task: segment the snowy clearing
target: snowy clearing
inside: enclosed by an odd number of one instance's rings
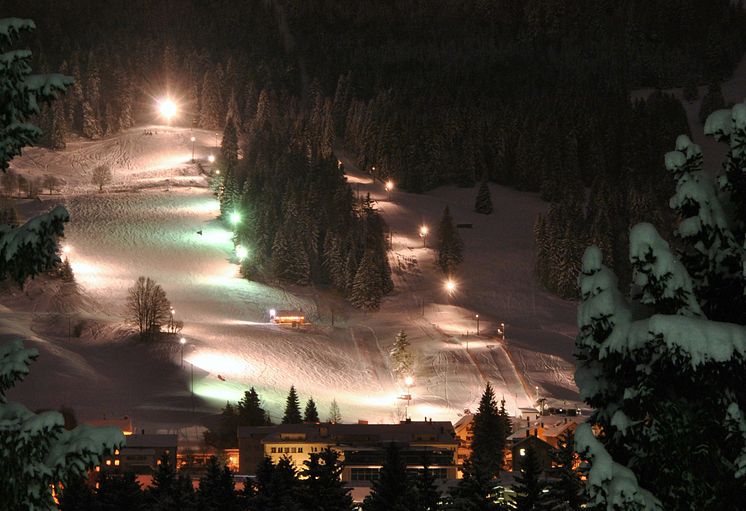
[[[75,141],[59,153],[33,148],[12,163],[15,171],[36,176],[51,172],[66,179],[62,195],[18,202],[22,216],[63,201],[72,215],[66,238],[79,289],[63,291],[42,280],[28,285],[25,293],[8,289],[0,313],[0,339],[16,334],[35,340],[42,354],[28,380],[13,393],[32,407],[74,406],[80,418],[131,415],[140,427],[169,427],[197,422],[229,400],[236,400],[253,384],[275,420],[280,418],[289,386],[294,383],[303,401],[313,395],[323,418],[333,397],[337,399],[345,420],[393,421],[403,417],[405,387],[389,370],[388,350],[398,330],[405,329],[419,357],[408,415],[454,421],[465,408],[475,409],[486,380],[490,380],[511,411],[533,404],[537,394],[561,402],[578,400],[572,377],[576,306],[539,290],[533,276],[533,222],[546,205],[534,195],[491,185],[495,213],[486,217],[472,212],[476,189],[442,188],[422,196],[393,191],[390,203],[381,183],[375,183],[343,157],[354,190],[371,194],[394,233],[390,258],[396,288],[376,314],[365,314],[351,309],[338,295],[311,287],[283,289],[238,278],[230,232],[216,219],[218,207],[196,165],[191,163],[190,129],[153,126],[133,129],[102,141]],[[178,341],[146,344],[132,339],[121,323],[127,289],[139,275],[150,276],[163,286],[185,328],[184,368]],[[423,248],[417,229],[424,221],[430,228],[429,247],[444,206],[449,205],[457,223],[472,223],[472,229],[459,229],[466,246],[455,295],[447,296],[431,248]],[[297,329],[268,324],[268,309],[302,308],[313,325]],[[110,164],[115,178],[108,191],[97,193],[89,178],[93,165]],[[195,157],[202,162],[215,150],[215,133],[196,129]],[[190,394],[192,364],[197,414],[192,414]],[[497,338],[498,322],[506,323],[507,339]],[[479,314],[481,335],[477,338],[475,314]],[[81,334],[68,336],[78,326]]]

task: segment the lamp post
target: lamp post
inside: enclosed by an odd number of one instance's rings
[[[195,161],[194,155],[195,141],[196,140],[194,136],[191,137],[192,147],[192,155],[191,162],[194,163]]]
[[[427,226],[423,224],[423,225],[420,226],[419,234],[420,236],[423,240],[423,248],[426,248],[426,241],[429,230]]]
[[[408,392],[404,396],[406,400],[405,415],[405,420],[408,420],[408,408],[410,404],[411,398],[411,386],[413,385],[414,381],[412,376],[406,376],[404,382]]]
[[[500,322],[498,330],[498,335],[500,335],[501,339],[504,340],[505,338],[505,324],[504,322]]]
[[[219,133],[215,132],[215,147],[217,150],[218,146],[218,134]]]
[[[385,188],[387,192],[388,196],[388,201],[391,201],[391,191],[392,191],[394,187],[394,183],[390,180],[388,180],[385,184]]]
[[[480,334],[479,319],[479,314],[476,314],[475,316],[476,322],[477,336],[481,335]]]
[[[180,342],[181,348],[181,366],[183,369],[184,355],[184,347],[186,343],[186,339],[182,337],[179,342]]]

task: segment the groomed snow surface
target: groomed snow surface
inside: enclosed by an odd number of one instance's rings
[[[534,278],[533,222],[546,207],[536,196],[490,185],[495,212],[488,216],[472,213],[476,189],[441,188],[423,196],[394,191],[389,202],[382,184],[356,170],[351,160],[343,157],[353,191],[370,192],[393,231],[393,249],[390,255],[396,288],[377,313],[356,312],[334,293],[316,288],[279,288],[239,278],[229,229],[215,218],[219,207],[191,158],[191,135],[196,136],[195,156],[209,171],[208,154],[215,152],[215,133],[160,126],[133,129],[103,141],[73,141],[64,152],[52,152],[35,148],[13,161],[12,168],[26,175],[56,174],[64,178],[63,194],[17,205],[23,217],[63,201],[71,216],[65,241],[79,288],[41,281],[32,282],[25,291],[6,289],[0,310],[0,341],[20,335],[42,352],[26,381],[11,395],[33,409],[72,406],[81,419],[130,415],[138,428],[173,429],[202,422],[228,401],[236,401],[253,384],[275,421],[280,419],[289,386],[294,383],[303,401],[312,395],[324,419],[332,398],[338,401],[345,421],[391,422],[404,417],[404,385],[391,374],[387,353],[398,331],[404,328],[418,355],[408,414],[415,419],[456,420],[465,409],[475,410],[487,379],[512,412],[534,403],[538,394],[561,406],[573,406],[578,394],[572,378],[576,306],[539,290]],[[134,339],[122,325],[126,291],[141,274],[161,283],[176,311],[175,318],[184,322],[184,367],[178,340],[147,344]],[[459,230],[465,242],[465,260],[458,272],[456,293],[448,296],[431,250],[417,234],[422,223],[429,225],[428,246],[434,245],[434,231],[447,204],[456,222],[473,225]],[[313,324],[299,329],[269,324],[268,309],[302,309]],[[90,183],[91,169],[101,162],[111,165],[115,181],[101,194]],[[501,341],[496,334],[499,322],[506,323],[507,338]],[[196,400],[191,399],[192,368]],[[477,313],[481,336],[475,335]]]

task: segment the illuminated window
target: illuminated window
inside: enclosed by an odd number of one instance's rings
[[[298,451],[296,452],[300,453],[303,453],[303,447],[298,447]]]
[[[271,447],[271,453],[276,453],[276,447]]]
[[[297,448],[296,447],[292,447],[291,449],[291,453],[295,453],[297,452]]]
[[[114,464],[115,466],[119,466],[120,465],[120,461],[119,459],[115,459]]]
[[[285,447],[284,449],[284,453],[287,454],[289,454],[290,450],[289,447]]]
[[[98,482],[95,483],[95,488],[98,489],[100,488],[100,483]]]
[[[100,466],[96,466],[95,469],[96,472],[100,472]]]
[[[106,463],[107,466],[110,466],[111,464],[111,460],[109,459],[107,459],[105,463]]]
[[[521,448],[519,452],[520,456],[524,456],[526,455],[526,451],[525,448]]]
[[[119,455],[120,453],[121,452],[117,449],[115,449],[114,453],[115,455]]]

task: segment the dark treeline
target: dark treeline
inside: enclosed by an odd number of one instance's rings
[[[580,240],[590,239],[604,246],[625,246],[609,232],[626,232],[628,225],[653,210],[667,191],[658,147],[669,147],[674,135],[686,131],[679,102],[658,94],[646,102],[630,102],[629,91],[636,87],[684,86],[690,95],[697,85],[711,84],[713,89],[729,74],[746,46],[746,18],[740,4],[724,0],[623,0],[616,2],[547,0],[451,1],[434,6],[423,0],[368,2],[302,1],[108,2],[104,5],[81,0],[67,2],[7,0],[7,12],[35,19],[41,28],[31,43],[41,67],[69,73],[77,79],[72,91],[42,118],[49,146],[60,148],[68,131],[95,138],[154,118],[151,98],[168,90],[183,101],[187,119],[206,129],[222,130],[232,118],[246,155],[225,184],[229,202],[239,204],[249,218],[239,234],[256,253],[244,263],[290,282],[329,282],[351,297],[359,267],[375,259],[384,289],[389,285],[381,254],[380,218],[349,197],[331,152],[335,142],[353,151],[359,165],[409,191],[424,191],[447,182],[469,187],[484,179],[540,194],[554,206],[537,225],[538,276],[547,289],[573,297]],[[624,278],[629,270],[618,265],[612,249],[610,265]],[[365,296],[356,302],[374,308],[378,299]]]

